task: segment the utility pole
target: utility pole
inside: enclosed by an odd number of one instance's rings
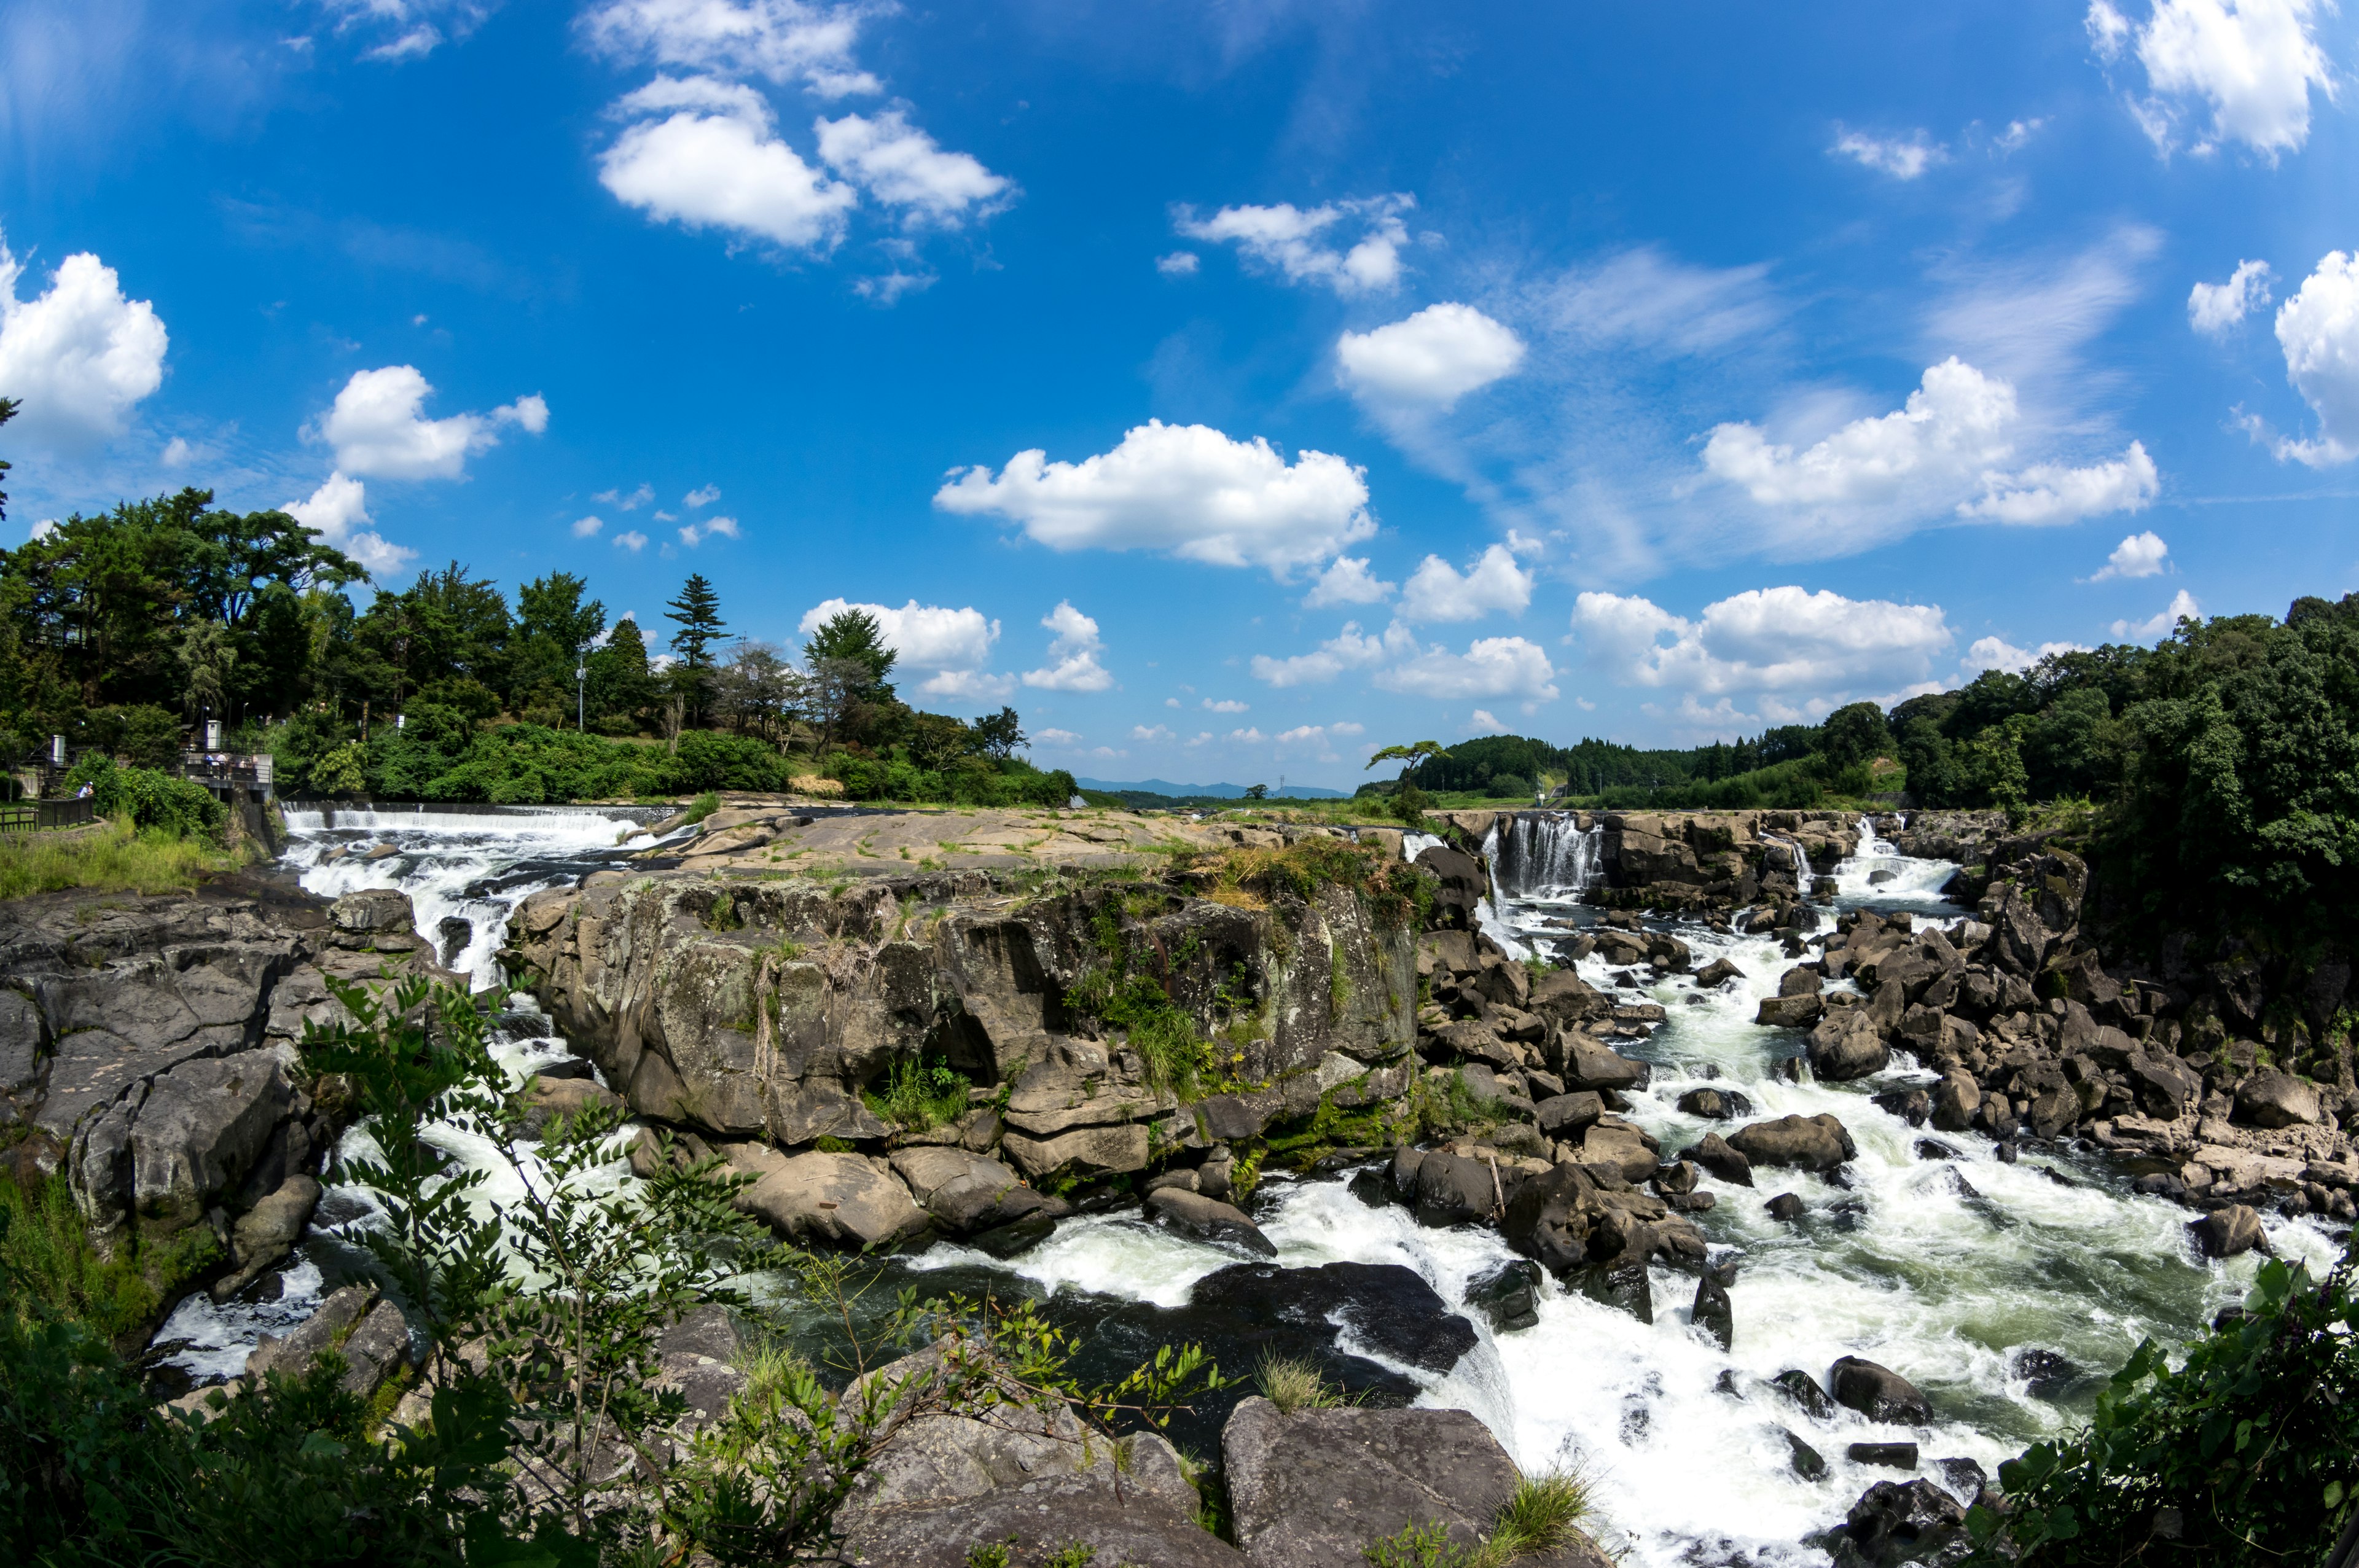
[[[586,731],[586,659],[587,644],[577,652],[577,732]]]

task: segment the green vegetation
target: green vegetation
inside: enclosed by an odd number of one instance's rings
[[[883,1092],[864,1091],[863,1097],[869,1108],[881,1119],[913,1132],[925,1132],[959,1119],[968,1109],[969,1079],[938,1058],[924,1065],[908,1059],[897,1063],[888,1071]]]
[[[58,1182],[34,1201],[0,1184],[0,1562],[37,1564],[136,1562],[164,1565],[341,1564],[590,1568],[694,1560],[733,1567],[841,1560],[836,1513],[897,1422],[927,1414],[1072,1408],[1098,1454],[1118,1448],[1120,1429],[1165,1425],[1181,1400],[1220,1379],[1199,1348],[1167,1346],[1116,1382],[1083,1387],[1067,1372],[1075,1346],[1030,1304],[906,1296],[883,1314],[858,1302],[869,1275],[859,1260],[782,1248],[731,1202],[745,1179],[675,1159],[668,1143],[647,1184],[617,1194],[605,1176],[622,1109],[593,1108],[528,1135],[527,1098],[492,1058],[479,999],[413,979],[381,994],[334,985],[351,1023],[306,1033],[305,1065],[347,1083],[379,1152],[335,1173],[378,1193],[387,1222],[364,1238],[427,1346],[410,1390],[429,1400],[431,1420],[416,1427],[388,1420],[397,1389],[366,1401],[338,1388],[346,1364],[332,1351],[303,1374],[209,1395],[199,1413],[161,1412],[107,1339],[126,1325],[145,1329],[192,1258],[102,1259]],[[783,1271],[783,1293],[846,1327],[849,1338],[825,1368],[758,1336],[745,1357],[745,1384],[711,1424],[690,1433],[683,1396],[656,1383],[660,1335],[685,1312],[715,1302],[749,1313],[752,1276]],[[495,1214],[477,1210],[485,1173],[451,1166],[424,1135],[445,1119],[508,1162],[517,1187]],[[913,1376],[853,1381],[919,1345],[935,1350]]]
[[[1538,1476],[1520,1477],[1515,1489],[1495,1511],[1491,1530],[1477,1548],[1463,1548],[1451,1541],[1446,1526],[1438,1521],[1417,1522],[1364,1548],[1364,1554],[1371,1568],[1499,1568],[1519,1560],[1548,1555],[1568,1545],[1580,1531],[1580,1523],[1592,1513],[1589,1487],[1584,1478],[1554,1470]]]
[[[202,719],[222,720],[229,751],[272,754],[279,793],[528,804],[716,790],[782,791],[799,774],[835,778],[850,799],[1064,806],[1074,791],[1070,774],[1033,768],[1013,709],[965,719],[915,710],[898,699],[888,679],[894,658],[873,618],[846,611],[814,633],[799,666],[766,643],[729,637],[712,583],[693,576],[668,609],[677,661],[658,672],[636,621],[612,622],[580,577],[559,571],[520,585],[514,599],[455,562],[359,602],[364,569],[284,513],[217,510],[208,491],[194,490],[74,518],[0,557],[0,759],[23,756],[60,734],[73,751],[149,769],[171,766]]]
[[[212,874],[236,869],[245,857],[199,839],[182,838],[165,829],[136,830],[128,821],[118,820],[94,831],[46,831],[0,836],[0,900],[65,890],[153,894],[189,890]]]
[[[2010,1506],[2004,1514],[1977,1507],[1968,1519],[1981,1563],[2019,1562],[2026,1568],[2108,1568],[2125,1563],[2257,1568],[2264,1564],[2317,1562],[2359,1507],[2359,1477],[2351,1467],[2359,1448],[2359,1298],[2353,1293],[2354,1257],[2348,1255],[2323,1282],[2278,1260],[2264,1263],[2245,1305],[2193,1345],[2176,1371],[2157,1342],[2147,1340],[2101,1394],[2090,1425],[2063,1441],[2039,1444],[2001,1466],[2000,1484]]]
[[[133,1234],[122,1238],[112,1254],[102,1254],[89,1238],[64,1174],[58,1172],[29,1195],[16,1181],[0,1178],[0,1278],[33,1299],[58,1303],[64,1312],[104,1340],[114,1341],[152,1324],[162,1303],[220,1256],[219,1243],[208,1228],[201,1227],[144,1247]]]
[[[1314,1362],[1305,1358],[1266,1354],[1256,1367],[1255,1379],[1256,1390],[1282,1413],[1292,1414],[1299,1411],[1343,1407],[1350,1402],[1340,1389],[1324,1379]]]

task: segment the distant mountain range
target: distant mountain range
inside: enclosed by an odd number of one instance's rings
[[[1220,798],[1242,798],[1247,787],[1225,783],[1208,784],[1180,784],[1154,778],[1134,782],[1114,782],[1077,776],[1075,782],[1080,787],[1106,793],[1135,792],[1180,797],[1199,796]],[[1272,798],[1347,798],[1350,792],[1315,786],[1288,784],[1281,790],[1272,789]]]

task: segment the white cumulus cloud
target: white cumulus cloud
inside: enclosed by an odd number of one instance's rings
[[[1017,523],[1034,541],[1059,550],[1144,548],[1213,565],[1261,567],[1282,581],[1295,569],[1320,562],[1375,532],[1364,470],[1332,454],[1303,450],[1291,466],[1266,439],[1234,440],[1210,426],[1173,426],[1152,420],[1127,432],[1115,449],[1074,462],[1049,462],[1040,449],[1016,453],[996,475],[981,464],[954,473],[933,497],[936,507],[960,514],[995,514]]]
[[[2191,288],[2188,305],[2190,326],[2199,332],[2218,337],[2253,311],[2269,303],[2271,269],[2266,261],[2241,260],[2226,283],[2213,284],[2198,281]]]
[[[1130,734],[1133,741],[1141,742],[1166,743],[1175,741],[1178,736],[1167,726],[1158,724],[1153,726],[1135,725]]]
[[[27,300],[16,296],[24,267],[0,240],[0,395],[20,400],[23,406],[9,433],[71,448],[122,433],[133,408],[159,387],[169,338],[151,302],[127,299],[116,272],[91,253],[71,254],[53,272],[48,289]]]
[[[2243,143],[2271,161],[2303,146],[2310,131],[2311,87],[2332,100],[2338,90],[2332,65],[2317,36],[2317,22],[2333,8],[2330,0],[2156,0],[2144,24],[2135,23],[2109,0],[2093,0],[2085,22],[2099,56],[2110,62],[2131,47],[2147,76],[2150,96],[2131,102],[2131,110],[2159,150],[2167,154],[2177,145],[2181,124],[2199,103],[2210,110],[2210,124],[2199,133],[2192,150],[2206,155],[2230,140]]]
[[[1203,710],[1224,714],[1243,713],[1249,710],[1249,705],[1242,701],[1232,699],[1215,700],[1208,697],[1201,700],[1200,706]]]
[[[600,180],[615,198],[661,222],[675,222],[691,229],[713,227],[788,248],[824,252],[835,244],[858,198],[853,186],[826,177],[778,136],[769,104],[752,88],[710,77],[660,78],[618,101],[613,113],[635,120],[599,157]]]
[[[1473,709],[1471,716],[1470,728],[1477,731],[1495,733],[1506,733],[1510,727],[1500,720],[1487,709],[1478,708]]]
[[[1290,204],[1227,206],[1202,221],[1185,208],[1174,214],[1178,232],[1187,237],[1214,243],[1235,243],[1245,257],[1278,272],[1290,283],[1324,285],[1343,296],[1389,291],[1397,286],[1401,273],[1400,252],[1408,241],[1403,214],[1414,208],[1414,198],[1404,192],[1373,198],[1336,201],[1304,211]],[[1346,249],[1339,241],[1357,235]]]
[[[1948,152],[1919,129],[1905,138],[1879,137],[1838,127],[1839,135],[1832,151],[1866,167],[1904,181],[1918,179],[1934,164],[1947,160]]]
[[[970,215],[986,216],[1005,206],[1013,190],[1013,181],[992,172],[970,154],[944,151],[928,133],[910,126],[897,109],[871,118],[853,114],[837,120],[820,119],[816,125],[819,151],[827,163],[885,205],[902,209],[908,223],[932,222],[951,228]]]
[[[1516,697],[1534,704],[1554,699],[1560,693],[1553,682],[1555,672],[1545,652],[1536,643],[1519,636],[1476,639],[1462,654],[1438,645],[1421,649],[1411,656],[1378,670],[1371,679],[1381,689],[1445,700]]]
[[[586,538],[597,535],[604,526],[603,520],[595,514],[582,516],[570,526],[573,537]]]
[[[2042,643],[2035,651],[2018,648],[1995,636],[1986,636],[1972,643],[1960,665],[1958,679],[1968,683],[1976,676],[1992,669],[2019,675],[2048,656],[2058,654],[2087,651],[2080,644],[2065,642]]]
[[[1339,557],[1317,578],[1302,603],[1308,608],[1321,608],[1337,604],[1361,604],[1379,602],[1393,593],[1398,585],[1375,578],[1368,558]]]
[[[736,519],[727,515],[715,515],[700,524],[687,524],[678,530],[678,536],[684,546],[694,548],[704,539],[717,535],[734,539],[742,537],[741,527]]]
[[[1180,251],[1158,256],[1155,264],[1158,271],[1167,276],[1194,276],[1200,269],[1201,258],[1194,252]]]
[[[2168,545],[2150,530],[2124,538],[2109,557],[2107,565],[2095,573],[2092,580],[2104,580],[2114,579],[2140,579],[2159,575],[2167,567]]]
[[[1462,396],[1515,373],[1527,354],[1526,345],[1510,329],[1473,307],[1453,302],[1432,305],[1406,319],[1364,333],[1345,331],[1336,344],[1339,379],[1346,389],[1364,400],[1397,406],[1426,406],[1446,409]]]
[[[1532,574],[1519,566],[1508,546],[1493,544],[1462,576],[1439,556],[1429,555],[1407,581],[1400,603],[1400,617],[1411,622],[1461,622],[1477,620],[1498,610],[1519,614],[1529,603],[1534,581]]]
[[[1397,622],[1381,636],[1363,633],[1356,622],[1346,622],[1338,636],[1320,644],[1312,653],[1283,658],[1256,654],[1249,665],[1254,676],[1279,688],[1332,681],[1348,670],[1371,667],[1382,663],[1389,656],[1416,652],[1415,637]]]
[[[617,547],[625,549],[635,554],[643,550],[648,542],[647,535],[636,530],[627,530],[614,536],[612,543]]]
[[[919,689],[929,696],[992,701],[1004,699],[1015,690],[1013,676],[989,673],[984,667],[1001,631],[1000,622],[971,606],[955,608],[921,604],[913,598],[901,607],[851,601],[839,597],[825,600],[809,610],[799,622],[799,633],[808,639],[831,619],[848,611],[864,611],[875,619],[886,644],[897,654],[899,667],[927,675]]]
[[[1032,739],[1037,741],[1054,746],[1070,746],[1078,742],[1083,738],[1076,732],[1050,726],[1034,732]]]
[[[1788,708],[1814,701],[1830,706],[1835,694],[1890,688],[1925,678],[1935,656],[1953,641],[1940,608],[1876,600],[1857,600],[1829,591],[1784,586],[1742,592],[1708,605],[1692,620],[1672,614],[1646,599],[1591,591],[1579,595],[1571,625],[1592,665],[1620,684],[1684,691],[1692,696],[1779,697]]]
[[[1103,645],[1097,622],[1062,600],[1039,624],[1056,633],[1049,650],[1049,665],[1024,674],[1024,685],[1042,689],[1081,692],[1101,692],[1113,686],[1113,676],[1098,663]]]
[[[2314,441],[2278,440],[2275,445],[2276,456],[2317,467],[2347,461],[2359,453],[2359,256],[2338,251],[2324,256],[2299,291],[2277,309],[2275,327],[2290,381],[2318,416],[2321,435]]]
[[[798,80],[818,95],[829,98],[879,92],[877,79],[857,67],[853,53],[860,25],[873,8],[859,5],[807,5],[789,0],[613,0],[584,11],[577,25],[592,49],[616,60],[736,75],[758,75],[780,83]]]
[[[306,499],[284,503],[280,509],[307,527],[318,530],[323,542],[342,551],[375,576],[400,571],[418,554],[415,550],[391,544],[366,526],[373,521],[365,507],[364,485],[359,481],[335,471]]]
[[[1707,472],[1741,487],[1758,503],[1845,530],[1840,545],[1855,547],[1942,513],[2014,523],[2051,523],[2146,505],[2154,496],[2159,479],[2142,446],[2134,442],[2120,460],[2083,469],[2039,463],[2015,474],[2005,470],[2024,424],[2013,385],[1954,357],[1929,368],[1900,410],[1851,421],[1804,449],[1774,441],[1750,423],[1724,423],[1712,430],[1702,457]]]
[[[718,485],[707,484],[687,492],[682,503],[690,509],[699,509],[720,499],[722,492]]]
[[[424,417],[424,404],[434,389],[414,366],[399,365],[353,373],[317,426],[317,433],[333,447],[338,469],[352,474],[399,479],[461,478],[468,457],[498,445],[500,428],[512,424],[535,436],[546,431],[549,415],[545,400],[534,394],[484,414],[464,413],[436,420]]]
[[[2201,619],[2201,606],[2190,593],[2182,589],[2177,592],[2169,605],[2155,616],[2143,622],[2115,621],[2110,629],[2116,639],[2139,642],[2152,642],[2170,634],[2181,619]]]

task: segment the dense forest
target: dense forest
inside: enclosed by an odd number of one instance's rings
[[[712,585],[691,575],[653,632],[585,597],[584,579],[560,570],[520,585],[513,598],[457,563],[423,572],[402,592],[372,587],[363,568],[285,513],[220,510],[207,492],[193,489],[59,523],[0,557],[0,755],[18,762],[63,735],[71,748],[150,767],[172,762],[207,719],[222,722],[226,751],[272,754],[279,793],[514,802],[620,797],[716,788],[781,789],[797,774],[830,777],[852,798],[1062,804],[1074,792],[1070,775],[1032,768],[1014,710],[966,719],[916,710],[898,697],[891,678],[896,657],[873,617],[850,610],[824,624],[794,657],[761,641],[732,637]]]

